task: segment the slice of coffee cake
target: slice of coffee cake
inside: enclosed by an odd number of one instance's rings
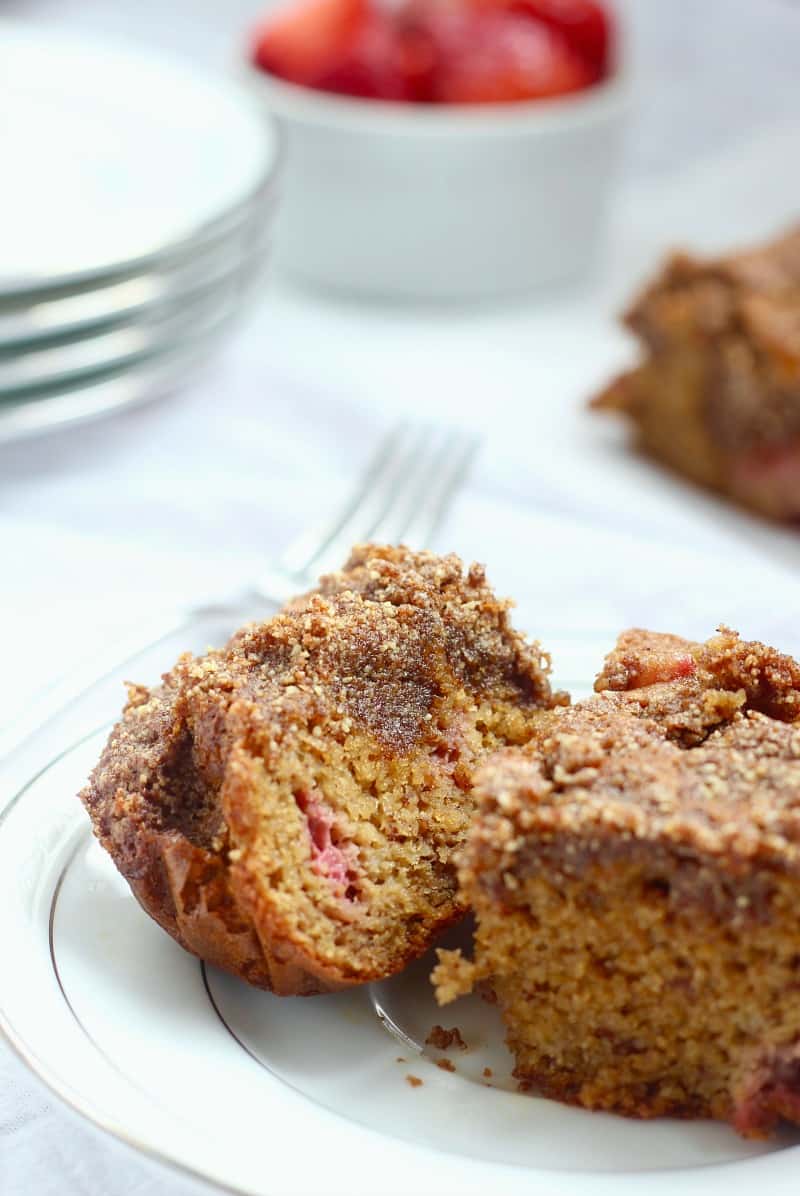
[[[436,933],[462,914],[452,856],[462,844],[473,813],[472,775],[476,763],[499,746],[526,742],[543,710],[564,699],[550,692],[547,657],[511,627],[507,603],[496,599],[478,565],[465,571],[457,558],[368,545],[357,550],[342,572],[322,580],[320,592],[296,601],[272,619],[245,628],[222,650],[180,659],[155,690],[136,686],[82,797],[99,838],[147,912],[187,949],[255,984],[285,994],[318,992],[389,976],[426,950]]]
[[[612,382],[593,402],[595,409],[620,411],[632,421],[638,447],[675,470],[766,515],[783,520],[800,518],[800,227],[764,247],[707,261],[676,253],[626,314],[625,321],[643,344],[641,364]]]
[[[726,631],[703,645],[641,632],[626,633],[604,665],[595,697],[545,718],[530,749],[498,752],[478,775],[479,814],[461,861],[461,893],[476,909],[475,962],[444,953],[434,975],[441,1001],[449,1000],[483,978],[499,1000],[520,1080],[564,1101],[639,1117],[662,1115],[730,1119],[745,1135],[766,1132],[779,1117],[800,1122],[800,760],[800,668],[792,659]]]

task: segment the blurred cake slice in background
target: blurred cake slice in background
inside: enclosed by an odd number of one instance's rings
[[[637,446],[678,472],[766,516],[787,521],[800,517],[800,226],[760,248],[715,259],[698,259],[683,253],[673,255],[624,317],[627,325],[640,340],[644,351],[641,364],[613,381],[591,404],[595,409],[621,411],[633,421]]]

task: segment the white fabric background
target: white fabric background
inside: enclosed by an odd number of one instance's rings
[[[486,561],[498,589],[519,596],[519,623],[544,639],[577,624],[606,631],[637,622],[705,636],[722,619],[788,647],[798,646],[800,540],[794,532],[771,529],[690,491],[623,453],[619,431],[585,412],[584,399],[631,351],[611,318],[636,280],[652,268],[660,249],[679,239],[710,246],[768,233],[800,209],[800,88],[800,6],[781,0],[628,0],[641,90],[604,269],[581,287],[518,304],[460,311],[373,308],[321,298],[273,282],[234,339],[201,380],[177,397],[71,433],[0,448],[0,574],[2,586],[0,725],[52,678],[65,673],[93,646],[130,630],[142,614],[235,587],[342,495],[381,431],[398,412],[470,422],[485,436],[481,455],[436,544]],[[184,1181],[153,1169],[66,1114],[0,1045],[0,1194],[152,1196],[187,1191]],[[16,0],[3,10],[27,22],[106,31],[171,48],[220,70],[229,63],[237,32],[261,7],[250,0],[116,0]]]

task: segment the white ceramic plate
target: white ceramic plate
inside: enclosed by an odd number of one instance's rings
[[[430,958],[389,982],[335,996],[315,999],[278,999],[242,984],[186,955],[143,913],[94,839],[75,794],[97,757],[106,733],[103,729],[71,745],[35,771],[7,806],[0,822],[0,932],[6,964],[0,977],[0,1023],[17,1050],[56,1093],[90,1120],[149,1156],[248,1196],[294,1196],[312,1192],[335,1196],[423,1193],[602,1196],[630,1193],[748,1194],[759,1185],[771,1193],[796,1193],[800,1150],[790,1134],[767,1144],[744,1142],[724,1125],[663,1120],[646,1124],[572,1109],[515,1090],[496,1010],[472,997],[440,1012],[427,984]],[[610,640],[598,635],[549,645],[562,670],[556,680],[580,694]],[[433,1024],[458,1025],[470,1049],[449,1054],[457,1070],[442,1070],[425,1039]],[[412,1088],[409,1074],[423,1081]]]
[[[60,378],[54,391],[43,389],[8,399],[0,396],[0,445],[84,424],[164,397],[176,391],[194,377],[205,365],[228,325],[228,319],[223,315],[205,340],[172,346],[163,352],[124,359],[120,368],[116,367],[70,378],[68,388],[64,388],[65,377]]]
[[[0,443],[76,424],[164,395],[178,387],[220,342],[264,271],[280,156],[277,134],[233,83],[206,77],[189,67],[106,42],[0,23],[0,152],[3,162],[0,286]]]
[[[261,231],[210,281],[165,297],[147,283],[158,281],[142,275],[136,288],[132,281],[123,286],[133,306],[114,315],[85,320],[70,332],[47,332],[29,341],[30,351],[6,351],[0,343],[0,444],[84,423],[163,396],[180,387],[203,366],[250,301],[264,274],[269,248]],[[140,305],[135,302],[136,293],[143,297]]]
[[[247,257],[231,263],[228,274],[217,278],[215,284],[192,295],[177,296],[166,304],[88,336],[79,331],[71,339],[59,338],[56,344],[36,342],[26,350],[7,355],[0,352],[0,399],[40,393],[45,388],[51,392],[68,390],[75,382],[101,374],[118,373],[171,349],[196,342],[206,344],[220,326],[224,326],[239,312],[244,297],[250,293],[254,281],[262,276],[267,249],[254,244],[248,251]]]
[[[242,220],[214,245],[200,249],[176,263],[158,261],[155,266],[120,281],[75,291],[17,306],[0,302],[0,363],[48,348],[82,341],[133,325],[154,326],[173,310],[211,298],[245,267],[251,258],[266,252],[276,198],[273,191],[248,208]]]
[[[0,70],[2,105],[0,152],[3,163],[3,258],[0,270],[0,300],[22,302],[42,288],[79,287],[94,277],[138,269],[152,256],[216,238],[260,192],[278,164],[278,138],[234,84],[205,76],[193,68],[113,44],[3,24],[0,28]]]

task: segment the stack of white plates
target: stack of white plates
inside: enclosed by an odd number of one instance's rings
[[[0,24],[0,441],[83,420],[170,390],[218,344],[257,282],[265,262],[279,160],[277,135],[234,84],[207,77],[185,66],[117,46]]]

